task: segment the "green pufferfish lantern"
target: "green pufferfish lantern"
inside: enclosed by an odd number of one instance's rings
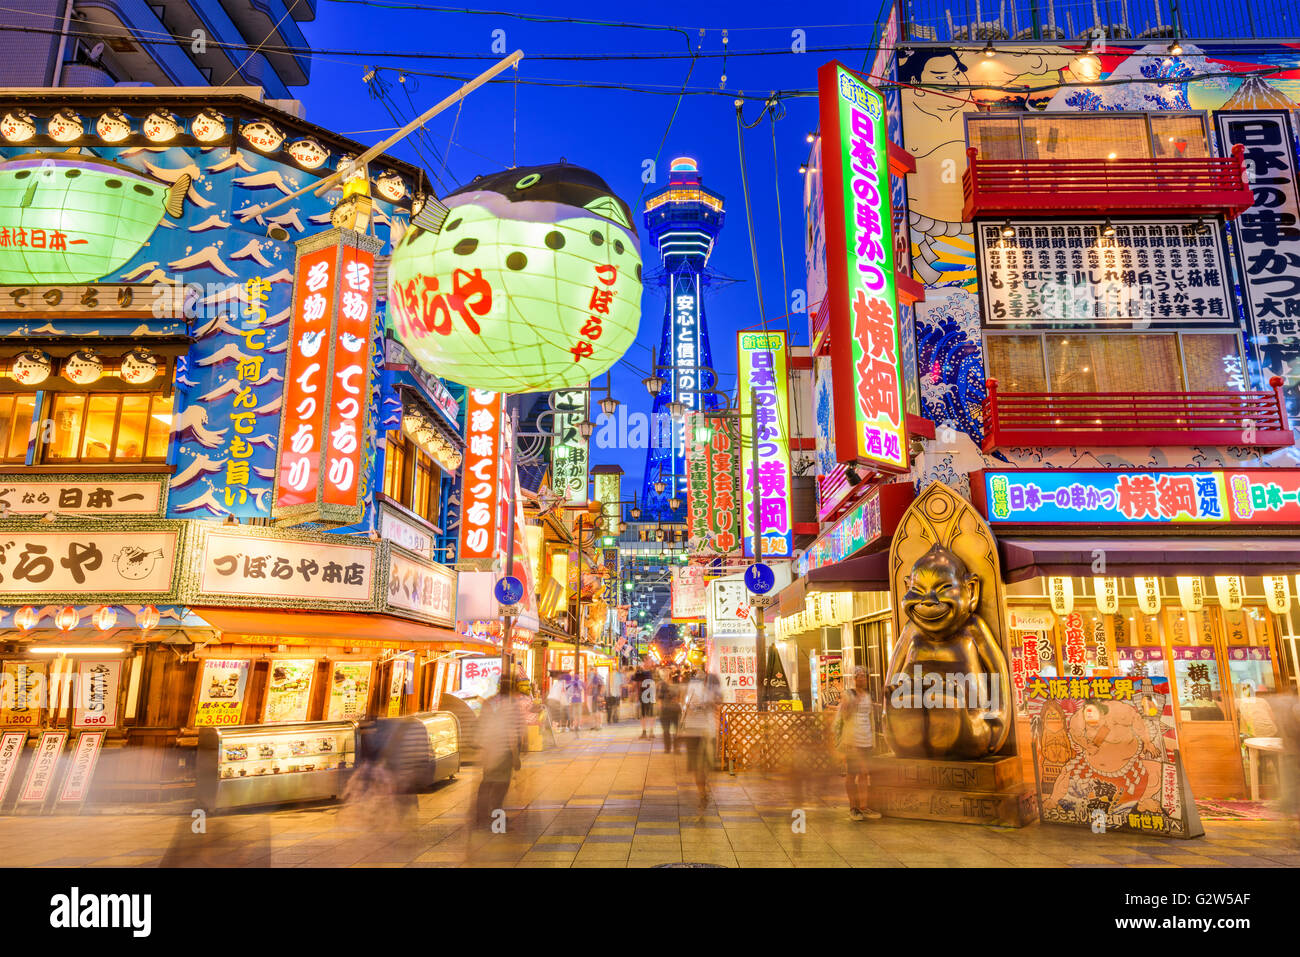
[[[442,200],[449,209],[439,231],[411,227],[394,247],[389,275],[389,303],[397,336],[427,371],[470,387],[510,393],[545,391],[581,386],[611,367],[633,343],[638,330],[642,284],[639,244],[628,206],[593,172],[563,163],[514,169],[479,178]]]

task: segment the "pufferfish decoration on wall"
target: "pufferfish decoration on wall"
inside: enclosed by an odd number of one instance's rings
[[[398,338],[427,371],[470,387],[512,393],[543,391],[582,386],[611,367],[636,340],[642,288],[640,247],[629,208],[595,172],[563,163],[519,168],[481,177],[443,199],[447,211],[439,229],[422,229],[415,222],[394,248],[389,275],[389,306]]]

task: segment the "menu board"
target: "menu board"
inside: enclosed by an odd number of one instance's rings
[[[387,717],[395,717],[400,716],[402,695],[407,678],[409,660],[405,657],[399,657],[392,660],[387,711]]]
[[[327,720],[343,720],[362,719],[366,717],[373,667],[373,663],[368,661],[334,662],[332,670],[327,709]]]
[[[76,692],[77,702],[72,728],[85,729],[117,727],[118,695],[122,664],[121,660],[83,660],[79,664]]]
[[[724,635],[716,637],[714,647],[716,659],[716,665],[720,678],[723,703],[757,703],[755,636]]]
[[[31,760],[23,787],[18,799],[19,803],[44,803],[57,770],[58,759],[68,736],[68,731],[45,731],[41,736],[36,751]]]
[[[59,804],[73,803],[81,804],[86,798],[106,732],[102,731],[88,731],[79,736],[69,771],[64,780],[58,799]]]
[[[42,702],[45,697],[46,677],[44,667],[31,662],[10,660],[4,662],[0,682],[0,726],[15,728],[34,728],[39,726]]]
[[[842,654],[823,654],[819,660],[819,700],[823,711],[830,711],[838,708],[841,699],[843,682],[842,669]]]
[[[314,659],[275,659],[271,662],[264,718],[264,723],[278,723],[307,720],[311,689],[316,663]]]
[[[24,730],[18,731],[7,731],[0,735],[0,803],[2,803],[10,782],[23,752],[28,732]]]
[[[199,681],[199,692],[195,715],[194,727],[216,726],[234,726],[240,724],[250,662],[245,659],[211,659],[204,659]]]
[[[460,691],[462,696],[477,696],[484,699],[496,695],[501,675],[501,658],[496,657],[464,659],[461,664]],[[565,670],[572,671],[572,655],[570,655]]]
[[[1150,676],[1143,678],[1029,678],[1026,689],[1041,821],[1088,826],[1097,834],[1109,830],[1142,831],[1163,836],[1192,837],[1204,833],[1178,757],[1178,740],[1169,683],[1166,677]]]

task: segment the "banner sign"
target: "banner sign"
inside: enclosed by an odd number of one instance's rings
[[[503,394],[471,388],[467,394],[466,430],[467,442],[463,462],[462,503],[458,557],[461,561],[494,559],[499,536],[497,524],[498,496],[500,482],[503,408]]]
[[[724,419],[695,415],[688,416],[685,428],[686,441],[687,509],[690,551],[695,554],[734,555],[740,543],[737,501],[737,483],[736,438],[729,429],[730,423]]]
[[[455,626],[457,589],[456,572],[440,564],[408,558],[394,549],[390,551],[390,564],[386,604],[388,609],[398,614],[406,614],[450,627]]]
[[[106,733],[105,731],[88,731],[79,735],[70,766],[57,799],[59,804],[82,804],[86,798]]]
[[[753,635],[743,636],[722,636],[715,639],[713,645],[715,669],[720,679],[723,703],[757,703],[756,650],[756,640]]]
[[[209,658],[203,660],[199,681],[199,691],[193,723],[195,727],[212,727],[235,726],[240,724],[250,664],[248,659],[223,659]]]
[[[199,556],[196,604],[247,604],[276,607],[287,604],[306,604],[373,607],[376,578],[377,551],[373,546],[333,535],[334,541],[253,536],[247,528],[230,531],[221,528],[206,530]]]
[[[710,637],[741,634],[748,635],[755,633],[755,627],[751,617],[749,594],[742,577],[738,576],[733,578],[715,579],[707,585],[706,610],[707,626]]]
[[[6,731],[0,734],[0,804],[3,804],[4,798],[23,752],[28,733],[25,729],[17,731]]]
[[[1031,720],[1035,772],[1042,822],[1089,826],[1097,833],[1108,830],[1141,831],[1164,836],[1193,837],[1204,832],[1178,757],[1178,741],[1168,678],[1161,677],[1129,678],[1047,678],[1027,676],[1025,694]]]
[[[361,519],[360,487],[371,395],[372,312],[374,297],[374,257],[381,245],[376,239],[348,230],[333,230],[300,241],[294,275],[294,289],[272,518],[349,525]]]
[[[1295,387],[1297,383],[1296,362],[1300,357],[1300,338],[1295,321],[1300,314],[1300,281],[1295,264],[1300,261],[1300,197],[1297,190],[1297,164],[1294,134],[1288,111],[1253,110],[1240,112],[1216,112],[1215,119],[1221,149],[1226,156],[1237,145],[1243,146],[1255,203],[1230,224],[1247,317],[1255,335],[1246,338],[1254,342],[1260,362],[1260,380],[1265,383],[1273,375],[1283,376],[1290,412],[1296,414]]]
[[[978,228],[980,286],[985,326],[1024,329],[1137,325],[1141,328],[1183,328],[1196,325],[1220,326],[1234,322],[1229,270],[1221,231],[1201,226],[1196,218],[1166,219],[1113,223],[1114,236],[1103,237],[1101,222],[1011,221],[1012,237],[1002,236],[1006,223],[982,223]]]
[[[0,595],[27,602],[39,601],[42,596],[76,598],[86,596],[120,599],[129,595],[161,602],[176,592],[179,577],[176,573],[182,533],[181,523],[173,523],[169,529],[139,528],[129,531],[110,531],[111,524],[75,531],[22,530],[4,532],[3,559],[0,563]]]
[[[1055,470],[975,473],[971,478],[974,503],[991,524],[1111,525],[1199,523],[1248,526],[1300,524],[1300,470],[1284,469],[1112,472]]]
[[[894,232],[888,154],[887,110],[883,95],[838,62],[823,65],[818,72],[828,287],[826,305],[832,365],[837,453],[846,460],[859,459],[882,471],[905,472],[908,468],[904,398],[894,254]]]
[[[737,337],[741,423],[740,435],[741,445],[742,536],[746,556],[754,556],[754,491],[757,480],[763,556],[775,558],[791,556],[793,549],[792,479],[790,445],[788,346],[786,334],[782,331],[765,334],[739,333]],[[757,462],[754,461],[753,434],[757,430]]]
[[[18,798],[18,803],[44,803],[49,792],[57,769],[58,760],[68,736],[68,731],[47,731],[43,732],[30,762],[25,780]]]
[[[706,619],[706,588],[703,565],[692,563],[672,569],[671,594],[671,614],[674,619]]]
[[[78,681],[76,689],[76,706],[71,727],[75,729],[96,729],[117,727],[118,697],[122,664],[121,659],[107,660],[93,660],[83,659],[78,662]]]
[[[9,475],[0,475],[0,511],[10,517],[29,515],[44,515],[53,512],[71,515],[121,515],[161,517],[165,514],[165,481],[157,476],[145,476],[136,481],[92,481],[64,476]]]
[[[582,437],[578,427],[586,418],[587,393],[579,390],[564,390],[553,393],[552,406],[554,410],[554,438],[551,444],[551,486],[556,493],[563,496],[563,505],[581,505],[587,501],[589,465],[589,440]]]

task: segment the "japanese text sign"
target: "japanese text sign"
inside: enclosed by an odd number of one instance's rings
[[[310,237],[300,243],[296,270],[275,489],[273,517],[351,525],[360,519],[362,504],[359,499],[371,394],[370,382],[374,289],[374,256],[378,242],[361,234],[341,230]]]
[[[312,540],[272,538],[214,529],[207,532],[202,544],[198,572],[198,594],[193,598],[198,603],[229,604],[254,598],[273,598],[277,605],[288,604],[349,607],[372,606],[375,580],[376,551],[370,544],[350,543],[345,539],[337,543]]]
[[[489,560],[493,558],[498,540],[498,497],[501,463],[503,396],[499,393],[474,389],[467,393],[466,432],[467,444],[463,461],[462,504],[458,557],[462,560]]]
[[[1300,470],[1276,469],[1237,470],[1088,472],[1048,471],[984,472],[981,481],[973,482],[975,504],[992,524],[1106,525],[1203,523],[1226,525],[1275,525],[1300,523]]]
[[[117,727],[118,697],[122,664],[120,660],[83,660],[79,662],[77,696],[77,705],[72,723],[74,729],[104,729]]]
[[[790,557],[793,548],[792,481],[790,453],[788,345],[785,332],[751,333],[738,333],[738,369],[741,412],[741,458],[743,529],[746,556],[754,556],[754,499],[757,486],[763,555],[770,557]],[[757,450],[753,439],[757,433]]]
[[[181,530],[174,525],[171,530],[147,530],[143,528],[130,532],[92,530],[68,532],[16,531],[0,535],[0,594],[31,599],[38,595],[136,595],[161,598],[174,592],[176,559]]]
[[[837,450],[841,456],[864,461],[881,470],[907,471],[905,407],[896,288],[886,106],[883,96],[839,63],[831,62],[817,72],[822,144],[828,289],[825,308],[828,312]]]
[[[687,515],[690,545],[692,552],[725,555],[735,553],[740,543],[736,489],[737,484],[736,439],[727,420],[696,414],[687,417],[685,447],[687,490]]]
[[[563,496],[563,503],[567,505],[579,505],[587,500],[589,456],[589,441],[579,432],[579,426],[586,418],[586,393],[578,390],[564,390],[554,393],[552,401],[554,408],[554,438],[551,444],[551,485],[555,492]]]
[[[390,555],[387,606],[399,613],[405,613],[447,626],[454,626],[456,619],[457,578],[454,571],[440,564],[408,558],[393,549]]]
[[[223,726],[240,725],[250,663],[248,659],[220,659],[210,658],[204,660],[199,679],[198,700],[196,705],[194,727]]]

